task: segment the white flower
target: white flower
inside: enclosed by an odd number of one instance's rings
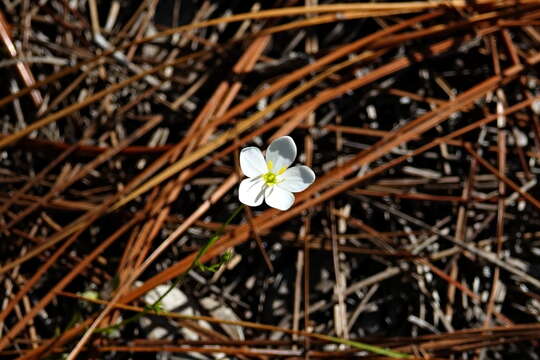
[[[301,165],[289,168],[295,159],[297,152],[296,146],[292,138],[288,136],[283,136],[273,141],[269,146],[266,152],[266,160],[258,147],[248,147],[241,150],[240,157],[240,165],[243,172],[248,178],[242,181],[239,188],[239,201],[249,206],[256,206],[261,205],[264,199],[267,205],[283,211],[287,210],[293,205],[295,198],[293,193],[303,191],[315,181],[315,174],[309,167]]]

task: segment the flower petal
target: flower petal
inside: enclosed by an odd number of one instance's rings
[[[276,185],[265,188],[265,201],[268,206],[284,211],[289,209],[293,204],[295,199],[294,195],[290,192],[281,188],[277,185]]]
[[[280,188],[292,192],[299,192],[304,190],[308,187],[313,183],[315,179],[315,175],[313,171],[307,166],[303,165],[299,165],[288,169],[278,178]]]
[[[277,174],[283,171],[291,165],[295,159],[297,154],[297,149],[295,144],[292,138],[288,136],[283,136],[273,141],[269,146],[266,152],[266,161],[268,165],[269,170]]]
[[[240,166],[244,174],[248,177],[256,177],[268,172],[266,162],[261,151],[256,147],[248,147],[241,150],[240,155]]]
[[[259,177],[260,178],[251,178],[245,179],[240,183],[239,190],[239,200],[244,204],[250,206],[258,206],[262,204],[264,197],[264,190],[265,184],[263,180]]]

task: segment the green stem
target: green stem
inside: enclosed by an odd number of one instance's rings
[[[406,359],[412,357],[408,354],[402,353],[394,351],[384,348],[360,342],[345,339],[321,334],[318,334],[314,337],[332,342],[347,345],[358,349],[367,351],[381,355],[387,356],[393,358],[402,359]]]
[[[107,327],[95,330],[96,333],[105,332],[122,327],[127,324],[137,320],[143,316],[151,312],[155,315],[160,315],[160,311],[156,311],[156,306],[175,288],[183,282],[188,273],[198,265],[201,258],[216,242],[223,234],[225,229],[242,210],[245,205],[240,205],[221,226],[218,230],[198,252],[187,270],[177,277],[173,284],[169,287],[167,291],[160,296],[152,305],[145,307],[143,311],[117,324]],[[399,359],[406,359],[411,357],[410,355],[394,351],[380,347],[359,342],[331,336],[319,334],[312,334],[312,336],[323,340],[350,346],[357,349],[371,352],[377,354]]]
[[[132,322],[137,320],[151,311],[154,312],[160,312],[155,310],[161,302],[170,292],[184,281],[188,273],[196,267],[202,257],[216,242],[223,234],[226,228],[232,221],[243,209],[245,205],[240,205],[219,228],[218,230],[197,253],[194,259],[188,268],[188,269],[178,276],[174,282],[161,296],[149,306],[146,306],[143,311],[119,323],[104,328],[96,329],[94,333],[102,333],[117,329]]]

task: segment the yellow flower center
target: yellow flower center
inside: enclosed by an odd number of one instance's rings
[[[271,186],[272,186],[280,182],[277,178],[278,175],[282,175],[286,170],[287,169],[286,167],[282,167],[277,173],[277,174],[272,172],[273,167],[273,163],[270,159],[267,163],[267,165],[269,172],[268,172],[262,176],[263,179],[266,185]]]
[[[266,185],[271,186],[277,184],[278,182],[276,174],[272,173],[273,172],[269,172],[265,174],[262,177]]]

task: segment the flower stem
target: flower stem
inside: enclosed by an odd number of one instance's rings
[[[316,338],[336,343],[347,345],[354,348],[371,352],[377,354],[387,356],[392,358],[401,359],[406,359],[411,357],[411,355],[394,351],[389,349],[356,341],[349,340],[332,336],[317,334]]]
[[[142,311],[127,319],[122,321],[117,324],[95,330],[96,333],[102,333],[121,328],[123,326],[137,320],[145,315],[151,313],[155,315],[166,314],[168,312],[162,312],[160,306],[161,301],[177,286],[181,285],[188,273],[196,267],[201,266],[200,260],[225,232],[225,229],[232,221],[243,209],[246,205],[240,205],[220,227],[212,237],[208,241],[197,253],[194,259],[186,271],[178,276],[174,282],[159,298],[150,305],[146,306]],[[313,337],[332,342],[347,345],[357,349],[371,352],[377,354],[399,359],[403,359],[410,358],[410,355],[394,351],[380,347],[359,342],[331,336],[319,334],[312,334]],[[190,318],[190,316],[185,316],[185,318]],[[195,315],[193,318],[197,318]]]
[[[175,288],[183,283],[188,273],[197,266],[202,266],[199,261],[204,255],[216,242],[223,234],[226,228],[232,221],[243,209],[245,205],[238,206],[229,217],[220,227],[217,231],[197,253],[194,259],[188,268],[183,273],[179,275],[167,290],[162,294],[151,305],[145,306],[144,311],[140,312],[133,316],[116,324],[107,327],[96,329],[94,333],[103,333],[118,329],[123,326],[137,320],[150,312],[154,312],[158,313],[161,309],[160,305],[162,300]]]

